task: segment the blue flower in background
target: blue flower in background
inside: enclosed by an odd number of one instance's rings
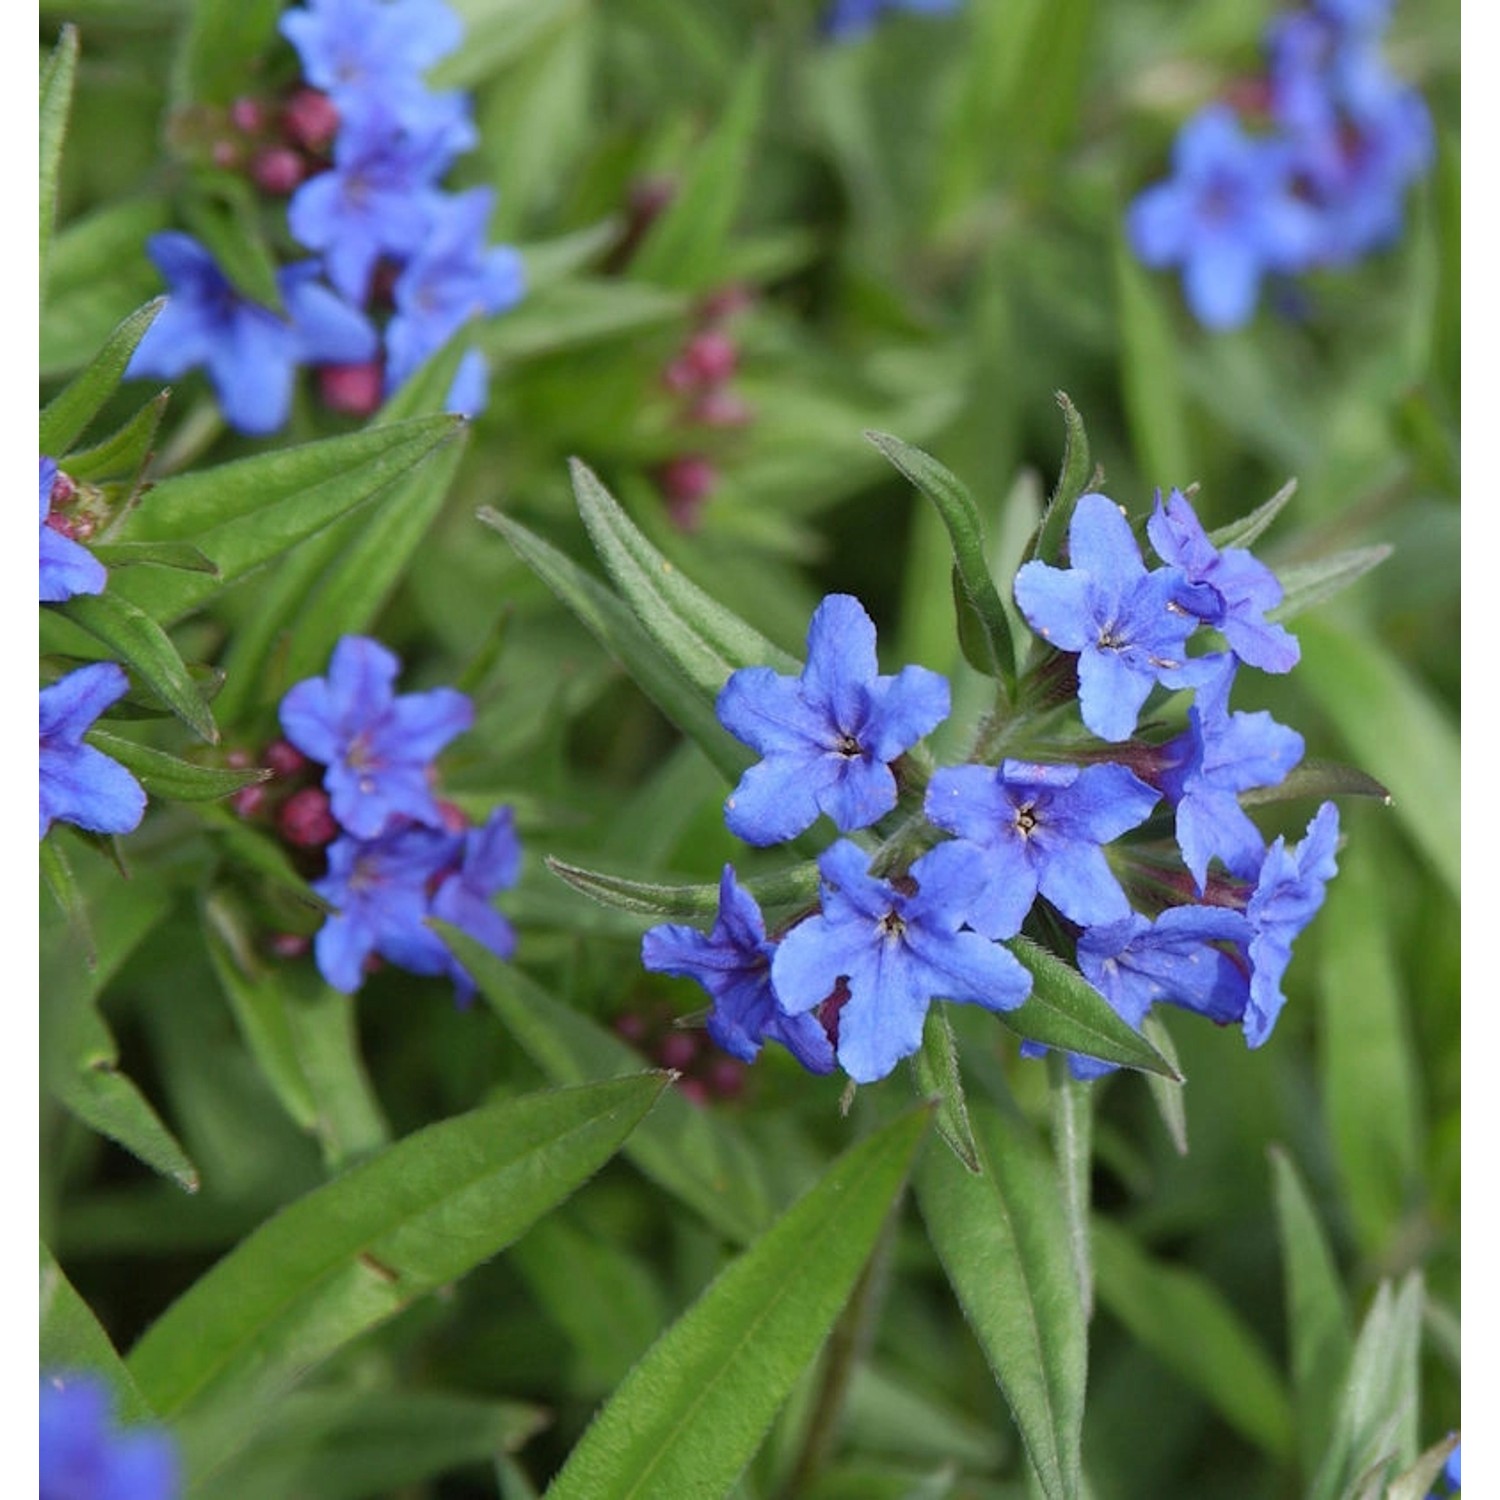
[[[295,371],[303,363],[356,363],[374,357],[377,337],[364,317],[317,281],[317,268],[311,262],[287,267],[278,273],[278,286],[288,315],[284,318],[234,289],[205,248],[187,234],[168,230],[150,237],[146,250],[168,283],[170,296],[133,355],[125,374],[175,379],[196,366],[205,366],[226,420],[240,431],[256,435],[277,431],[287,420]]]
[[[516,940],[512,924],[491,905],[492,896],[515,885],[521,870],[521,846],[516,833],[513,809],[506,807],[495,810],[481,827],[468,829],[462,836],[458,866],[441,878],[431,898],[430,915],[452,924],[496,955],[508,960],[515,954]],[[450,953],[449,965],[461,1007],[469,1004],[476,990],[472,977]]]
[[[395,390],[423,362],[470,320],[500,313],[519,302],[525,291],[524,267],[519,253],[509,246],[485,247],[485,231],[494,203],[493,192],[480,188],[446,200],[436,208],[430,231],[404,268],[394,284],[395,313],[386,332],[388,389]]]
[[[39,602],[62,602],[76,595],[97,595],[105,589],[107,572],[103,564],[84,546],[50,526],[51,497],[58,470],[55,460],[44,456],[39,459]]]
[[[352,99],[378,96],[397,101],[420,90],[419,73],[459,47],[463,26],[458,16],[440,0],[312,0],[307,6],[284,13],[279,27],[298,52],[307,81],[330,94],[342,106]]]
[[[768,845],[794,838],[825,812],[842,832],[871,825],[897,804],[897,786],[889,764],[948,717],[951,690],[945,677],[919,666],[908,666],[895,676],[878,676],[875,626],[857,599],[847,595],[830,595],[818,607],[809,626],[807,663],[798,678],[783,676],[766,667],[741,668],[731,675],[717,698],[717,714],[725,728],[765,757],[747,771],[727,801],[725,817],[730,830],[751,844]]]
[[[111,1399],[105,1383],[95,1375],[44,1375],[39,1393],[39,1500],[174,1500],[181,1494],[179,1468],[174,1445],[166,1433],[153,1429],[117,1430],[110,1417]]]
[[[460,841],[445,831],[407,824],[386,836],[374,839],[340,838],[328,847],[328,870],[311,887],[336,908],[315,936],[314,953],[319,972],[333,988],[350,995],[363,984],[366,960],[375,953],[409,972],[434,977],[451,971],[451,954],[427,922],[430,886],[454,863]]]
[[[1190,583],[1205,585],[1209,597],[1199,596],[1193,607],[1203,623],[1222,632],[1236,657],[1272,674],[1289,671],[1301,657],[1296,639],[1282,625],[1266,621],[1264,613],[1280,604],[1284,593],[1274,573],[1245,549],[1231,547],[1220,551],[1209,539],[1187,498],[1175,488],[1164,503],[1158,491],[1154,513],[1146,525],[1150,539],[1161,561],[1181,568]]]
[[[1232,658],[1225,658],[1221,672],[1200,687],[1189,713],[1188,730],[1161,749],[1162,768],[1156,777],[1163,793],[1176,809],[1176,832],[1184,861],[1203,891],[1211,858],[1219,857],[1232,875],[1253,880],[1261,869],[1266,845],[1260,831],[1238,803],[1236,794],[1253,788],[1279,785],[1302,758],[1305,743],[1299,733],[1275,722],[1267,712],[1229,712],[1228,701],[1236,670]]]
[[[113,662],[97,662],[80,668],[39,692],[39,722],[40,837],[45,837],[54,821],[68,822],[95,833],[120,834],[135,830],[143,816],[147,797],[134,776],[116,761],[82,740],[100,714],[128,691],[128,679],[122,668]]]
[[[925,14],[940,14],[955,11],[962,0],[834,0],[823,16],[821,25],[825,35],[834,40],[849,40],[870,30],[884,14],[897,11]]]
[[[1031,977],[1008,950],[965,927],[973,891],[971,858],[956,842],[939,845],[912,865],[908,878],[893,884],[868,875],[866,854],[849,840],[839,840],[818,858],[822,881],[822,912],[794,927],[781,941],[772,959],[772,985],[783,1008],[794,1015],[811,1011],[835,994],[842,980],[848,997],[838,1014],[837,1056],[840,1065],[855,1082],[868,1083],[886,1076],[899,1060],[919,1050],[926,1013],[934,997],[977,1004],[998,1012],[1019,1006],[1031,989]]]
[[[1185,299],[1200,322],[1212,329],[1230,329],[1248,322],[1254,311],[1263,275],[1269,271],[1298,273],[1312,265],[1320,245],[1318,215],[1294,194],[1293,155],[1284,140],[1247,136],[1228,106],[1210,106],[1185,125],[1174,146],[1174,177],[1145,190],[1130,206],[1126,225],[1133,249],[1151,267],[1181,267]]]
[[[1185,647],[1201,613],[1213,606],[1205,590],[1190,584],[1180,568],[1166,567],[1147,572],[1129,523],[1113,500],[1093,492],[1080,497],[1069,528],[1069,569],[1063,570],[1034,559],[1019,570],[1013,583],[1017,605],[1032,629],[1059,650],[1078,653],[1079,703],[1084,724],[1099,737],[1116,743],[1131,736],[1141,707],[1157,682],[1174,687],[1194,686],[1215,670],[1207,659],[1188,659]]]
[[[1335,875],[1339,820],[1337,807],[1325,801],[1309,825],[1304,840],[1292,850],[1287,848],[1283,837],[1278,837],[1267,853],[1245,911],[1251,930],[1248,952],[1251,964],[1250,995],[1244,1018],[1244,1031],[1249,1046],[1258,1047],[1268,1039],[1285,1001],[1280,984],[1290,962],[1292,944],[1323,904],[1327,882]]]
[[[1456,1444],[1446,1461],[1438,1483],[1430,1494],[1430,1500],[1436,1500],[1440,1497],[1446,1498],[1459,1494],[1461,1489],[1461,1445]]]
[[[821,1023],[811,1014],[788,1015],[780,1006],[771,985],[771,961],[777,945],[767,939],[763,917],[754,898],[737,884],[733,869],[726,865],[721,877],[718,911],[712,930],[707,934],[682,924],[661,924],[649,930],[642,939],[642,963],[647,970],[695,980],[715,1002],[705,1024],[716,1045],[746,1063],[754,1062],[767,1038],[785,1046],[809,1072],[829,1074],[835,1065],[832,1045]]]
[[[374,639],[347,635],[334,648],[327,677],[307,679],[291,688],[280,703],[280,720],[287,739],[302,753],[327,767],[324,780],[335,819],[346,831],[361,839],[374,839],[403,818],[436,827],[443,827],[443,818],[430,787],[429,763],[452,738],[471,727],[474,711],[469,697],[451,688],[398,696],[392,690],[401,665],[399,659]]]
[[[1017,933],[1038,892],[1072,920],[1085,925],[1120,920],[1129,914],[1129,903],[1100,846],[1145,821],[1161,796],[1122,765],[1040,765],[1008,759],[997,769],[977,764],[936,770],[926,796],[925,812],[931,822],[959,836],[971,860],[976,889],[970,899],[968,921],[975,930],[995,939]]]

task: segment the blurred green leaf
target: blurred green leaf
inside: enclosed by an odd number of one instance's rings
[[[77,29],[72,25],[65,25],[60,31],[57,43],[43,68],[40,80],[39,201],[39,263],[41,292],[45,294],[50,247],[57,210],[58,177],[72,98],[79,50]]]
[[[1041,1490],[1051,1500],[1075,1500],[1081,1493],[1080,1446],[1087,1365],[1086,1317],[1071,1257],[1057,1252],[1069,1236],[1059,1182],[1043,1156],[995,1110],[977,1103],[972,1114],[982,1167],[981,1176],[967,1172],[951,1153],[928,1151],[917,1175],[917,1194],[928,1235],[1011,1410]]]
[[[1291,1351],[1294,1404],[1302,1474],[1310,1480],[1333,1435],[1339,1393],[1343,1388],[1353,1350],[1353,1334],[1344,1290],[1315,1207],[1288,1154],[1273,1146],[1271,1158],[1286,1298],[1286,1324]]]
[[[1283,601],[1266,615],[1272,622],[1288,620],[1337,595],[1390,556],[1393,549],[1387,544],[1344,551],[1313,562],[1288,565],[1278,570],[1278,578],[1283,590]]]
[[[997,1018],[1022,1038],[1047,1046],[1162,1075],[1180,1081],[1180,1077],[1149,1041],[1128,1025],[1100,994],[1079,972],[1030,939],[1018,936],[1005,944],[1031,974],[1034,988],[1018,1009],[996,1013]]]
[[[929,1007],[924,1026],[922,1047],[911,1059],[912,1078],[919,1096],[936,1101],[935,1126],[940,1136],[968,1170],[976,1173],[982,1170],[969,1119],[952,1031],[943,1005]]]
[[[285,317],[285,310],[277,277],[277,265],[262,228],[262,209],[249,180],[226,172],[200,171],[192,178],[187,189],[178,196],[178,207],[188,230],[199,240],[228,281],[247,298]],[[262,0],[241,1],[237,8],[243,12]],[[197,12],[211,11],[219,0],[210,0]]]
[[[430,74],[432,87],[443,89],[469,89],[488,80],[534,44],[537,38],[564,18],[577,13],[582,0],[453,0],[452,8],[464,22],[464,41],[459,51],[442,61]]]
[[[261,768],[239,769],[197,764],[96,728],[85,736],[86,740],[134,774],[151,797],[175,801],[211,801],[226,797],[246,786],[266,780],[271,773]]]
[[[597,1171],[650,1108],[666,1084],[663,1075],[638,1076],[509,1099],[421,1129],[279,1212],[195,1283],[146,1331],[127,1362],[143,1392],[180,1433],[189,1484],[202,1483],[274,1415],[276,1398],[349,1341],[494,1255]]]
[[[1276,1369],[1259,1341],[1208,1280],[1195,1271],[1155,1261],[1124,1231],[1104,1219],[1095,1218],[1093,1242],[1099,1300],[1136,1340],[1203,1395],[1229,1424],[1256,1445],[1283,1462],[1291,1458],[1294,1450],[1294,1424],[1291,1404]]]
[[[929,1119],[921,1110],[904,1115],[839,1158],[820,1182],[721,1274],[685,1315],[663,1334],[605,1404],[546,1493],[549,1500],[601,1500],[646,1494],[711,1497],[727,1494],[756,1451],[775,1414],[819,1348],[847,1299],[898,1197]]]
[[[1176,340],[1162,285],[1140,266],[1122,236],[1114,242],[1115,289],[1120,335],[1120,380],[1133,451],[1149,485],[1183,488],[1198,477],[1187,441],[1187,415]]]
[[[678,1092],[669,1090],[625,1147],[625,1154],[653,1181],[694,1210],[724,1236],[738,1243],[748,1242],[766,1225],[771,1209],[755,1155],[728,1120],[694,1106]],[[549,1077],[560,1084],[637,1072],[646,1064],[641,1056],[595,1021],[555,999],[528,977],[446,923],[433,925],[473,976],[485,998],[520,1045]]]
[[[274,1421],[250,1449],[236,1456],[204,1491],[205,1496],[231,1500],[283,1500],[303,1496],[320,1500],[374,1500],[418,1485],[460,1465],[477,1463],[518,1448],[547,1423],[546,1414],[537,1407],[420,1390],[378,1391],[327,1389],[294,1392],[277,1404]]]
[[[1295,674],[1307,697],[1333,723],[1356,760],[1390,789],[1395,817],[1456,898],[1460,892],[1459,751],[1457,729],[1443,708],[1368,629],[1357,632],[1320,617],[1303,621],[1297,631],[1303,654]]]
[[[129,315],[114,331],[84,371],[78,376],[43,409],[39,417],[39,451],[56,458],[65,455],[118,387],[125,368],[145,332],[165,304],[165,298],[158,298]]]
[[[120,663],[131,670],[179,718],[203,740],[217,744],[219,735],[212,713],[169,637],[151,616],[112,589],[101,595],[77,595],[57,607],[59,613],[100,641]]]
[[[1425,1500],[1433,1490],[1459,1440],[1458,1434],[1449,1434],[1425,1451],[1410,1468],[1392,1480],[1384,1493],[1383,1500]]]
[[[614,279],[579,277],[530,291],[524,301],[503,317],[485,321],[476,332],[478,346],[502,365],[583,347],[679,320],[687,306],[684,295],[653,286],[635,285]]]
[[[713,918],[719,909],[719,883],[688,885],[642,882],[582,868],[549,855],[545,861],[548,868],[568,885],[606,906],[651,917]],[[819,873],[816,864],[808,860],[789,869],[737,881],[741,888],[752,894],[763,908],[810,906],[818,899]]]
[[[1382,1283],[1359,1331],[1343,1392],[1335,1435],[1309,1495],[1310,1500],[1338,1500],[1372,1470],[1378,1479],[1394,1467],[1408,1466],[1416,1456],[1421,1322],[1422,1277],[1414,1270],[1394,1293],[1388,1280]]]
[[[956,476],[925,452],[886,434],[868,431],[865,435],[910,482],[934,504],[947,529],[964,598],[988,646],[988,669],[1005,687],[1008,693],[1014,693],[1016,677],[1016,652],[1004,608],[990,572],[982,521],[972,495]]]
[[[174,105],[201,104],[226,105],[246,90],[246,82],[259,74],[262,56],[277,39],[276,24],[282,8],[281,0],[198,0],[190,7],[172,73]]]
[[[122,1422],[131,1423],[151,1420],[154,1415],[91,1309],[68,1280],[45,1243],[40,1244],[39,1307],[39,1362],[44,1374],[92,1372],[102,1376],[113,1393],[115,1414]]]

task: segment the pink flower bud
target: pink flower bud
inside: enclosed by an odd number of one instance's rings
[[[262,192],[274,197],[286,197],[293,193],[307,177],[307,164],[301,155],[290,147],[274,146],[258,152],[251,164],[250,173],[252,179]]]
[[[676,1070],[686,1069],[699,1054],[700,1046],[698,1038],[685,1031],[674,1031],[667,1034],[658,1045],[656,1056],[662,1066]]]
[[[754,295],[750,289],[740,284],[730,284],[711,293],[703,302],[699,311],[700,318],[704,324],[722,323],[753,305]]]
[[[264,807],[266,799],[266,789],[263,784],[254,783],[238,789],[229,799],[230,806],[236,816],[248,820],[260,814]]]
[[[238,168],[242,159],[241,149],[233,141],[219,140],[212,144],[210,154],[213,165],[222,170],[234,170]]]
[[[646,1037],[648,1028],[645,1019],[637,1013],[627,1012],[616,1017],[613,1022],[613,1030],[625,1041],[638,1045]]]
[[[246,95],[234,100],[229,109],[229,118],[235,128],[246,134],[257,134],[264,129],[267,117],[264,103],[260,100]]]
[[[278,933],[272,935],[268,941],[268,947],[273,956],[280,959],[289,960],[300,958],[310,951],[311,945],[310,939],[304,935],[291,933]]]
[[[728,390],[714,390],[704,394],[689,410],[687,419],[704,426],[722,428],[742,427],[752,422],[755,416],[754,409],[742,398]]]
[[[49,504],[52,511],[66,508],[74,503],[78,492],[76,482],[68,475],[60,469],[56,473],[49,494]]]
[[[324,404],[331,410],[358,417],[367,417],[379,409],[383,394],[383,368],[379,359],[357,364],[332,364],[318,367],[319,392]]]
[[[666,502],[670,519],[680,529],[686,532],[694,530],[699,523],[701,508],[719,483],[718,471],[708,459],[700,455],[680,455],[661,467],[655,477]]]
[[[712,330],[696,334],[687,345],[683,358],[700,383],[707,385],[718,385],[731,377],[737,365],[738,351],[735,341],[726,334]]]
[[[266,746],[260,756],[260,764],[271,770],[274,776],[281,778],[294,777],[307,769],[311,763],[302,753],[284,739],[277,739]]]
[[[709,1103],[709,1092],[703,1081],[696,1078],[682,1078],[677,1081],[677,1086],[681,1093],[697,1106],[704,1107]]]
[[[328,95],[312,88],[302,88],[295,92],[284,105],[281,120],[283,130],[290,144],[315,153],[323,153],[333,140],[339,126],[339,115],[337,107]]]
[[[277,829],[283,839],[294,847],[319,848],[331,843],[338,835],[338,826],[331,813],[328,794],[320,787],[305,787],[294,793],[282,805],[277,815]]]

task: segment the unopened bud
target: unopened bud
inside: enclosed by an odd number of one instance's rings
[[[266,108],[261,100],[247,96],[243,96],[233,101],[229,109],[229,118],[235,128],[246,134],[257,134],[264,129],[266,122]]]
[[[657,1048],[657,1059],[663,1066],[676,1070],[682,1070],[692,1063],[699,1053],[700,1045],[698,1038],[688,1032],[674,1031],[664,1037]]]
[[[282,109],[282,126],[288,140],[294,145],[311,152],[323,153],[331,143],[339,127],[339,115],[337,107],[329,96],[315,89],[303,88],[294,93]]]
[[[702,321],[707,324],[722,323],[750,307],[754,300],[754,295],[750,289],[740,284],[730,284],[711,293],[700,306],[699,315]]]
[[[277,815],[277,829],[283,839],[294,847],[319,848],[331,843],[338,835],[338,826],[332,815],[328,795],[321,787],[305,787],[294,793],[282,805]]]
[[[628,1043],[639,1044],[646,1037],[648,1028],[645,1019],[637,1013],[627,1012],[616,1017],[612,1024],[614,1032]]]
[[[290,196],[301,184],[307,175],[307,165],[304,158],[296,151],[288,147],[274,146],[258,152],[251,164],[250,175],[257,187],[270,196],[279,197]]]
[[[681,455],[661,467],[657,474],[657,483],[667,503],[670,520],[682,531],[693,531],[698,524],[702,507],[719,483],[718,471],[710,461],[701,455]]]
[[[241,163],[242,154],[239,146],[230,140],[218,140],[211,145],[210,154],[213,165],[222,170],[236,170]]]
[[[266,799],[266,790],[264,784],[254,783],[238,789],[229,799],[230,806],[236,816],[247,820],[255,817],[263,810]]]
[[[688,414],[689,420],[704,426],[722,428],[744,427],[755,419],[754,409],[739,396],[728,390],[708,391],[693,405]]]
[[[358,417],[367,417],[379,409],[383,394],[383,368],[379,359],[357,364],[332,364],[321,366],[318,371],[319,392],[324,404],[331,410]]]
[[[702,384],[711,385],[722,383],[733,375],[738,359],[737,343],[725,333],[711,330],[694,335],[682,356]]]
[[[277,739],[266,746],[261,753],[260,764],[271,770],[274,776],[284,778],[296,776],[308,768],[311,763],[297,748],[284,739]]]
[[[76,483],[71,477],[59,469],[56,473],[49,494],[49,506],[54,511],[67,508],[75,501],[78,491]]]
[[[304,935],[292,933],[278,933],[271,936],[267,944],[272,955],[280,959],[289,960],[302,957],[310,950],[311,944],[310,939]]]

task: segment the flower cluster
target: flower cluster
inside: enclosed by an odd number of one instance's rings
[[[888,12],[899,11],[926,14],[949,13],[957,7],[959,0],[833,0],[821,22],[824,34],[833,39],[844,40],[858,36],[869,30]]]
[[[54,821],[68,822],[95,833],[115,834],[131,832],[142,821],[146,795],[132,774],[107,755],[82,740],[97,718],[128,691],[128,680],[122,668],[113,662],[95,662],[75,670],[39,692],[39,837],[45,838]],[[75,596],[102,594],[107,582],[107,569],[81,541],[91,528],[69,515],[77,488],[51,457],[39,459],[39,603],[62,603]]]
[[[394,690],[401,662],[374,639],[346,635],[334,649],[327,676],[308,679],[288,690],[279,707],[284,740],[269,746],[261,758],[275,776],[275,788],[247,787],[235,804],[241,817],[268,819],[300,861],[319,865],[311,887],[335,909],[313,939],[314,958],[326,982],[346,994],[360,989],[368,964],[377,957],[418,975],[451,977],[461,1005],[473,998],[474,981],[428,924],[429,917],[449,922],[504,959],[515,952],[514,930],[490,903],[497,893],[512,886],[519,876],[521,852],[511,808],[498,808],[480,826],[471,826],[462,809],[436,796],[434,761],[441,749],[473,723],[470,698],[448,687],[399,696]]]
[[[750,293],[743,288],[731,285],[706,298],[698,311],[693,332],[662,374],[663,385],[677,399],[674,426],[709,431],[741,428],[754,420],[753,410],[731,386],[739,363],[739,348],[730,327],[733,318],[750,302]],[[696,529],[703,506],[719,485],[719,472],[711,457],[699,450],[679,453],[657,468],[655,477],[674,525],[685,532]]]
[[[43,1377],[39,1397],[39,1500],[173,1500],[181,1493],[179,1467],[175,1447],[165,1433],[150,1428],[118,1432],[110,1421],[110,1396],[102,1380],[88,1375]]]
[[[1144,191],[1129,209],[1128,230],[1134,250],[1148,266],[1181,268],[1186,301],[1199,321],[1214,330],[1241,326],[1253,315],[1263,275],[1346,265],[1399,236],[1405,192],[1429,167],[1433,151],[1432,126],[1421,95],[1388,70],[1379,47],[1389,4],[1315,0],[1310,8],[1278,17],[1267,34],[1268,73],[1229,102],[1212,104],[1188,122],[1176,140],[1173,177]]]
[[[252,181],[271,197],[287,197],[287,225],[295,241],[319,257],[282,268],[277,277],[281,311],[254,302],[229,282],[209,251],[185,233],[153,235],[147,249],[171,289],[168,304],[138,347],[127,373],[173,378],[198,365],[206,366],[227,421],[248,434],[272,433],[286,422],[296,368],[317,366],[324,403],[340,411],[367,416],[466,323],[513,307],[525,290],[519,253],[485,243],[494,197],[488,188],[448,194],[438,184],[456,156],[476,144],[466,96],[427,91],[421,72],[460,44],[462,24],[442,0],[311,0],[283,16],[280,27],[301,59],[304,81],[279,104],[243,98],[228,111],[232,135],[215,142],[215,159],[247,163]],[[488,375],[483,356],[471,350],[448,393],[448,409],[472,416],[484,406]]]
[[[644,936],[645,968],[696,980],[713,999],[708,1032],[724,1049],[749,1062],[770,1038],[816,1073],[840,1066],[856,1082],[876,1081],[916,1050],[934,997],[1011,1011],[1027,998],[1033,979],[1005,944],[1021,934],[1052,945],[1136,1028],[1159,1001],[1242,1026],[1250,1047],[1266,1041],[1284,1002],[1281,985],[1295,939],[1318,908],[1335,869],[1338,811],[1325,802],[1299,845],[1265,841],[1236,794],[1281,783],[1302,756],[1302,738],[1262,713],[1231,711],[1228,700],[1240,666],[1285,673],[1298,661],[1297,641],[1265,614],[1282,600],[1276,577],[1244,549],[1215,547],[1183,494],[1159,497],[1146,529],[1161,563],[1148,569],[1128,519],[1104,494],[1082,495],[1069,522],[1067,568],[1033,559],[1017,573],[1015,602],[1042,645],[1022,687],[1021,710],[989,726],[969,763],[926,771],[908,752],[949,714],[947,679],[920,667],[879,675],[874,625],[855,598],[833,594],[813,614],[804,669],[795,679],[761,666],[734,671],[717,698],[720,723],[760,755],[726,800],[726,822],[734,834],[759,847],[792,840],[825,815],[845,836],[881,825],[881,843],[842,837],[819,857],[819,904],[770,935],[755,900],[725,868],[713,930],[662,924]],[[1163,740],[1139,715],[1157,687],[1195,690],[1184,732]],[[1059,739],[1055,712],[1032,713],[1063,681],[1075,696],[1080,725]],[[1216,632],[1226,649],[1191,656],[1186,643],[1201,627]],[[1074,1074],[1092,1077],[1111,1065],[1074,1056]],[[1167,822],[1175,821],[1175,847],[1143,825]]]

